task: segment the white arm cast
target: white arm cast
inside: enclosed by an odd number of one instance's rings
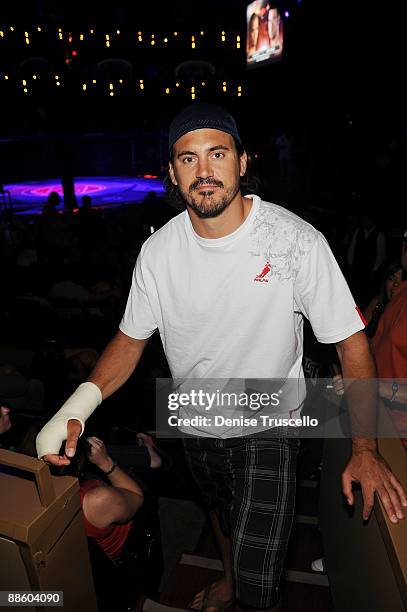
[[[60,448],[63,442],[67,437],[67,422],[71,419],[76,419],[80,421],[82,426],[81,436],[84,429],[84,423],[102,401],[102,394],[98,386],[90,382],[86,382],[81,384],[63,405],[60,409],[46,424],[39,433],[36,439],[36,446],[39,459],[48,454],[59,454]]]

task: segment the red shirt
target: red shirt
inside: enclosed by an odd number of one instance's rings
[[[82,512],[86,535],[95,539],[99,545],[111,559],[116,559],[120,556],[132,525],[132,520],[122,524],[113,524],[105,528],[99,528],[90,523]],[[83,504],[83,499],[87,491],[100,486],[108,486],[101,480],[92,479],[84,482],[80,487],[80,494],[81,504]]]

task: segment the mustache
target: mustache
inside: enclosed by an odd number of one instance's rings
[[[223,189],[224,185],[221,181],[219,181],[212,179],[198,179],[192,183],[189,188],[190,193],[200,187],[206,185],[211,186],[215,185]]]

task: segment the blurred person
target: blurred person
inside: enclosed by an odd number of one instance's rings
[[[323,235],[287,209],[241,192],[248,161],[234,118],[217,105],[196,103],[181,111],[173,121],[169,131],[169,165],[167,183],[169,194],[185,210],[145,242],[136,263],[131,291],[119,331],[102,354],[88,381],[80,386],[37,437],[37,455],[53,465],[69,465],[85,422],[102,400],[114,392],[132,375],[154,330],[159,329],[173,379],[203,378],[303,378],[302,366],[303,316],[309,318],[318,341],[335,344],[345,375],[350,378],[374,378],[375,372],[361,317],[347,285]],[[226,610],[234,605],[235,598],[248,609],[279,610],[279,585],[294,514],[296,461],[299,448],[296,434],[267,437],[263,428],[252,430],[259,435],[240,436],[240,431],[217,432],[210,428],[191,428],[184,442],[187,459],[207,503],[224,564],[224,578],[200,591],[189,605],[193,611]],[[380,497],[393,524],[404,517],[402,506],[407,506],[406,493],[378,452],[376,440],[354,435],[351,456],[342,476],[342,489],[349,505],[354,505],[352,482],[360,482],[363,494],[363,516],[366,520],[372,511],[375,492]],[[286,415],[300,414],[305,397],[300,397]],[[64,454],[59,454],[63,439],[67,446]],[[253,536],[256,540],[256,552],[253,556]]]
[[[376,332],[371,342],[377,369],[377,375],[379,379],[390,379],[390,381],[380,380],[379,391],[387,406],[391,408],[390,413],[404,445],[407,449],[407,412],[403,397],[404,392],[401,388],[407,379],[407,237],[407,228],[402,236],[401,257],[401,283],[387,305],[379,321]]]
[[[370,210],[366,210],[363,214],[360,223],[355,229],[349,245],[347,256],[348,264],[350,268],[354,288],[360,304],[362,308],[366,307],[367,301],[372,294],[377,280],[377,275],[385,259],[386,253],[386,239],[385,235],[378,226],[374,215]]]
[[[373,337],[375,333],[381,316],[386,306],[395,295],[397,294],[401,287],[402,281],[402,270],[400,266],[400,261],[395,261],[386,267],[382,276],[382,281],[380,285],[379,293],[373,297],[366,308],[363,313],[367,323],[366,333],[369,337]]]

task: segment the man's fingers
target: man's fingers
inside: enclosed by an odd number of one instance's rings
[[[54,465],[59,467],[68,465],[71,463],[70,460],[65,457],[64,457],[54,454],[43,455],[42,459],[48,464]]]
[[[392,498],[391,498],[387,489],[384,484],[377,489],[377,493],[390,520],[394,523],[399,523],[396,515],[396,511],[393,505]]]
[[[393,513],[391,517],[389,514],[389,518],[394,522],[394,514],[396,518],[402,520],[404,517],[404,513],[403,513],[398,493],[395,489],[390,482],[385,482],[384,485],[391,502]]]
[[[397,492],[400,498],[401,502],[404,507],[407,507],[407,496],[405,491],[401,484],[394,475],[393,472],[390,477],[390,482],[391,484]]]
[[[81,424],[78,420],[70,419],[67,424],[67,438],[65,446],[65,453],[66,457],[72,458],[75,454],[78,440],[82,429]]]
[[[371,487],[367,488],[362,486],[363,508],[363,519],[366,520],[368,519],[370,515],[374,505],[374,489]]]
[[[354,499],[352,489],[352,479],[349,473],[345,472],[342,475],[342,491],[347,500],[347,501],[349,505],[353,505],[354,501]]]

